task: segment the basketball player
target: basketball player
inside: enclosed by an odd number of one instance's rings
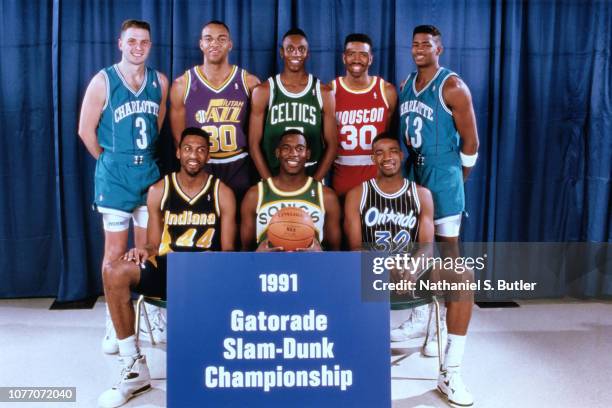
[[[88,86],[83,101],[78,132],[90,154],[97,160],[95,172],[95,205],[102,216],[105,235],[104,254],[102,268],[122,255],[127,249],[129,223],[131,218],[134,224],[134,239],[137,246],[143,246],[146,240],[147,210],[145,205],[147,188],[159,179],[159,171],[154,159],[155,144],[165,115],[168,81],[164,75],[145,65],[151,46],[150,25],[145,21],[127,20],[122,24],[118,46],[122,54],[120,62],[102,70],[95,75]],[[114,354],[118,349],[115,332],[107,309],[106,333],[101,345],[105,353]],[[159,311],[155,309],[153,321],[157,323],[153,333],[160,342],[165,340],[165,325]]]
[[[356,33],[345,37],[343,60],[346,70],[345,76],[336,78],[330,84],[335,93],[336,116],[338,135],[338,146],[337,157],[334,163],[332,185],[337,194],[342,197],[352,188],[376,176],[377,172],[376,166],[371,160],[371,143],[374,137],[381,132],[388,131],[397,102],[397,93],[393,85],[376,76],[371,76],[368,70],[372,63],[373,57],[371,40],[367,35]]]
[[[311,152],[308,140],[300,130],[290,129],[281,134],[275,151],[276,157],[279,162],[279,174],[261,181],[249,189],[241,206],[242,219],[241,228],[241,237],[243,250],[253,250],[258,245],[260,250],[268,250],[268,242],[266,238],[266,230],[273,215],[280,209],[287,206],[293,206],[304,209],[312,218],[317,233],[315,241],[309,250],[319,250],[322,242],[324,248],[330,250],[338,250],[340,246],[341,234],[339,223],[340,215],[340,209],[336,195],[331,189],[306,174],[305,165],[310,159]]]
[[[182,133],[176,155],[181,165],[180,171],[166,176],[150,187],[147,202],[149,213],[146,245],[132,249],[119,260],[106,264],[103,272],[105,293],[116,329],[123,368],[120,382],[99,396],[98,403],[100,407],[116,407],[124,404],[131,398],[150,389],[150,377],[145,358],[140,352],[135,340],[134,329],[135,319],[130,290],[143,294],[166,299],[166,262],[167,254],[174,251],[230,251],[234,250],[235,227],[235,199],[232,190],[214,176],[207,173],[204,169],[209,156],[209,135],[200,128],[187,128]]]
[[[288,31],[283,37],[280,55],[284,63],[284,69],[282,73],[268,79],[253,91],[249,130],[249,145],[252,158],[261,178],[266,179],[279,173],[280,164],[275,154],[280,135],[288,129],[298,129],[308,138],[311,154],[306,166],[308,175],[312,175],[319,182],[326,176],[336,155],[337,143],[335,120],[334,116],[335,108],[334,98],[330,87],[320,83],[319,79],[305,71],[305,63],[309,55],[308,43],[305,32],[296,28]]]
[[[229,28],[221,21],[214,20],[205,24],[201,32],[200,47],[203,53],[203,63],[188,70],[174,81],[170,94],[170,123],[175,140],[177,144],[184,127],[200,127],[211,135],[210,159],[206,171],[218,177],[233,190],[237,197],[238,203],[250,185],[250,165],[245,127],[248,116],[250,94],[260,80],[243,69],[229,63],[229,54],[233,46]]]
[[[400,94],[400,118],[401,132],[411,155],[409,177],[430,190],[435,204],[434,222],[436,240],[442,243],[440,250],[443,257],[457,258],[459,254],[458,240],[462,214],[465,206],[464,183],[476,162],[479,142],[470,91],[464,82],[454,72],[439,66],[439,58],[443,50],[440,31],[433,25],[416,26],[413,32],[412,55],[418,70],[409,75],[403,84]],[[472,295],[468,301],[465,297],[459,301],[447,301],[447,312],[446,321],[448,328],[444,378],[439,380],[439,389],[448,396],[449,401],[462,406],[472,406],[473,398],[461,380],[459,371],[473,304]]]

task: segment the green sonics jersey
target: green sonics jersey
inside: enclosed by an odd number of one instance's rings
[[[287,191],[279,190],[274,184],[271,177],[258,183],[258,200],[256,214],[256,226],[257,242],[260,243],[265,237],[266,230],[273,215],[281,209],[285,207],[296,207],[305,210],[311,217],[314,224],[319,242],[323,241],[323,229],[325,213],[323,193],[323,186],[321,182],[315,181],[312,177],[308,177],[306,183],[300,189],[293,191]]]
[[[106,79],[107,89],[107,99],[105,103],[97,132],[99,144],[105,152],[122,153],[133,155],[143,155],[152,154],[154,150],[154,145],[158,136],[158,128],[157,121],[162,94],[160,82],[156,71],[147,67],[142,85],[138,91],[131,89],[116,65],[101,70]]]
[[[321,85],[319,80],[309,73],[307,85],[301,93],[291,93],[283,87],[279,73],[275,76],[268,79],[270,90],[270,95],[262,145],[262,149],[269,167],[274,173],[279,167],[279,162],[275,155],[275,151],[280,135],[288,129],[300,129],[309,140],[311,155],[310,161],[307,166],[315,164],[320,158],[323,150],[322,129],[322,108]]]

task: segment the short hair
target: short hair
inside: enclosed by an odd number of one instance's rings
[[[383,133],[379,133],[377,136],[376,135],[372,141],[372,146],[373,148],[374,144],[382,140],[392,140],[397,142],[400,147],[401,147],[400,141],[396,136],[391,133],[387,132],[381,132]]]
[[[198,136],[203,138],[208,142],[206,143],[210,143],[210,134],[204,130],[200,128],[196,127],[187,127],[182,131],[179,146],[182,145],[183,140],[188,136]]]
[[[308,40],[307,36],[303,30],[299,28],[290,28],[283,36],[281,42],[282,42],[289,36],[293,35],[297,35],[301,36],[305,39]]]
[[[287,129],[279,136],[277,144],[277,147],[279,147],[283,138],[286,136],[291,135],[300,135],[304,138],[305,142],[307,148],[310,149],[310,142],[309,140],[303,132],[299,129],[292,128],[294,129]]]
[[[435,37],[441,38],[441,33],[438,28],[432,25],[419,25],[414,28],[413,33],[413,38],[416,34],[420,33],[429,34]]]
[[[347,35],[345,38],[344,45],[344,49],[346,49],[347,44],[351,42],[360,42],[368,44],[371,50],[372,48],[372,43],[371,39],[368,35],[361,33],[354,33]]]
[[[121,35],[130,28],[137,28],[146,30],[151,34],[150,24],[148,22],[140,20],[132,19],[128,19],[122,22],[120,34]]]
[[[229,34],[230,34],[231,36],[229,27],[222,21],[218,20],[211,20],[204,24],[203,28],[202,26],[202,30],[203,30],[210,25],[220,25],[224,27],[228,33]]]

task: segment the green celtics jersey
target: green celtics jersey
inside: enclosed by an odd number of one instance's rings
[[[308,177],[304,186],[294,191],[284,191],[277,188],[274,184],[271,177],[258,183],[258,200],[256,214],[256,226],[257,242],[260,243],[265,237],[266,230],[273,215],[281,209],[285,207],[296,207],[305,210],[311,217],[314,224],[319,242],[323,241],[323,229],[325,213],[323,193],[323,186],[321,182],[315,181],[312,177]]]
[[[321,156],[323,150],[322,127],[322,101],[320,80],[309,74],[308,82],[304,90],[298,93],[292,93],[285,89],[280,78],[280,74],[268,79],[270,90],[270,94],[262,144],[262,149],[269,167],[273,173],[277,173],[279,166],[279,160],[274,156],[280,135],[288,129],[300,129],[308,139],[311,151],[310,162],[306,163],[306,167],[316,165]]]

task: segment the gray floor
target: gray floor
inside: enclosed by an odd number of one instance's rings
[[[464,379],[473,393],[478,407],[612,407],[612,393],[608,380],[612,372],[612,302],[524,302],[519,309],[480,309],[475,307],[463,365]],[[102,355],[100,344],[104,322],[104,304],[102,298],[92,310],[48,311],[53,299],[0,300],[0,386],[77,386],[77,403],[59,404],[0,403],[0,407],[94,407],[98,394],[116,381],[119,367],[115,357]],[[394,408],[447,406],[435,390],[436,359],[420,357],[418,339],[407,342],[394,344],[392,360],[402,359],[392,369],[392,391]],[[154,390],[130,402],[126,407],[165,407],[165,381],[158,380],[153,382]],[[152,371],[163,372],[163,352],[146,349]]]

